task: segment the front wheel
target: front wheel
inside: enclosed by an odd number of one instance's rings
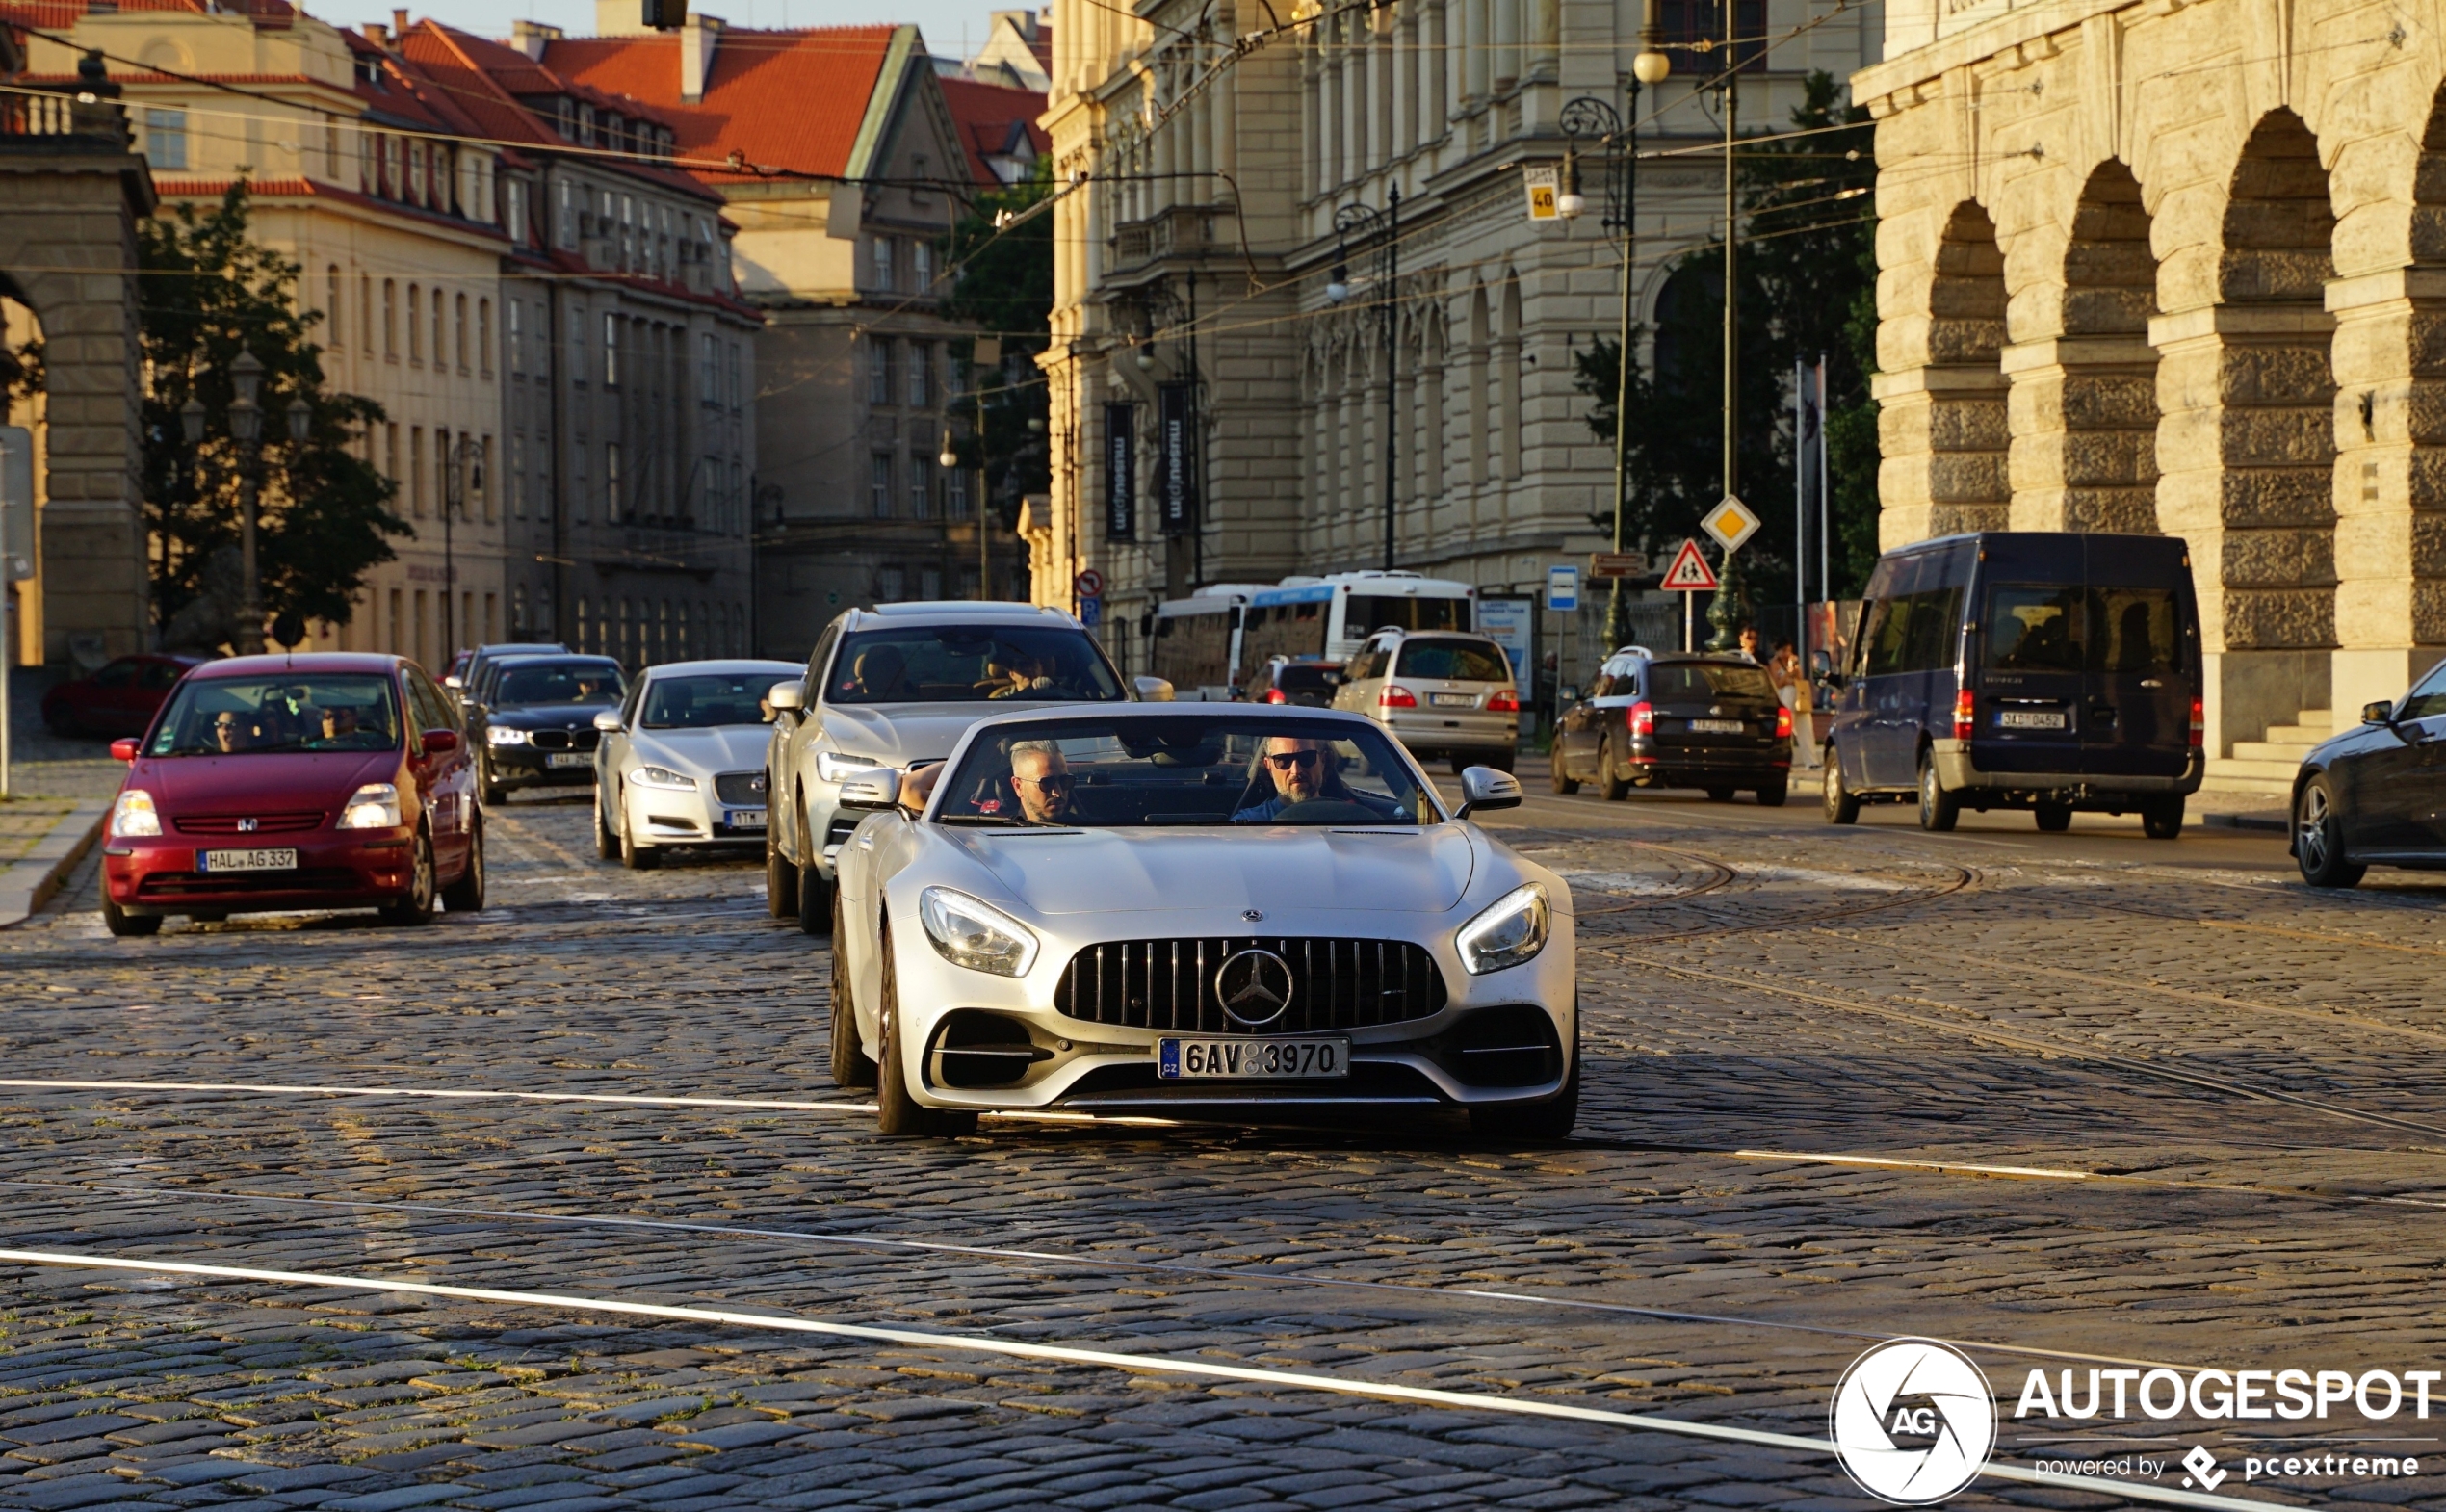
[[[1861,806],[1861,799],[1845,790],[1838,754],[1831,742],[1823,750],[1823,767],[1824,772],[1822,794],[1824,817],[1832,824],[1848,825],[1857,822]]]
[[[106,889],[101,899],[101,910],[106,926],[112,936],[121,938],[140,938],[157,935],[164,920],[158,915],[131,915],[121,910],[110,898]]]
[[[595,847],[598,860],[612,861],[619,858],[621,844],[599,795],[595,804]]]
[[[2297,801],[2295,820],[2295,853],[2302,875],[2308,885],[2323,888],[2349,888],[2357,885],[2366,873],[2366,867],[2349,862],[2345,848],[2342,821],[2329,778],[2322,774],[2311,779]]]
[[[768,914],[775,919],[792,919],[797,916],[799,885],[796,868],[780,849],[774,830],[768,826],[765,839],[766,860],[766,886]]]
[[[483,825],[480,817],[473,826],[465,868],[459,879],[441,890],[442,902],[452,913],[471,913],[482,910],[485,901],[486,876]]]
[[[437,894],[435,864],[429,833],[420,826],[412,843],[411,872],[407,894],[398,900],[380,907],[380,916],[388,923],[399,925],[423,925],[430,923],[436,911]]]
[[[1550,764],[1550,788],[1556,795],[1571,795],[1578,791],[1580,784],[1578,780],[1568,775],[1562,744],[1557,741],[1551,749]]]
[[[851,975],[846,965],[843,943],[845,936],[841,904],[836,891],[833,905],[830,1010],[830,1070],[835,1084],[846,1089],[870,1088],[876,1084],[877,1065],[864,1055],[857,1029]]]
[[[619,841],[620,859],[623,865],[634,872],[659,869],[661,858],[659,847],[638,844],[624,822]]]
[[[2153,799],[2144,806],[2142,814],[2145,834],[2148,839],[2172,840],[2179,837],[2184,824],[2186,801],[2184,795],[2176,795],[2170,797]]]
[[[1922,829],[1931,832],[1948,832],[1954,829],[1960,814],[1961,800],[1958,795],[1944,788],[1930,753],[1922,752],[1919,769],[1919,821]]]
[[[877,1006],[880,1024],[877,1099],[879,1132],[888,1136],[953,1137],[973,1134],[978,1121],[974,1111],[936,1109],[918,1104],[909,1092],[905,1077],[905,1059],[897,1002],[897,980],[888,925],[878,934],[882,984]]]

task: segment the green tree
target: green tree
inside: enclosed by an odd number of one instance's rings
[[[1043,206],[1054,195],[1050,159],[1039,159],[1035,175],[1026,182],[977,194],[950,230],[947,250],[955,278],[945,311],[952,318],[976,325],[1001,343],[999,363],[971,364],[970,392],[981,392],[984,413],[982,434],[958,443],[963,466],[978,466],[981,451],[988,499],[1000,507],[1005,527],[1015,522],[1020,497],[1051,487],[1050,453],[1043,430],[1049,416],[1047,388],[1033,359],[1048,346],[1054,286],[1054,216]]]
[[[143,403],[143,493],[152,545],[155,608],[165,625],[204,589],[207,565],[241,539],[241,446],[230,437],[231,364],[246,350],[266,366],[258,401],[263,412],[257,554],[266,618],[284,613],[346,624],[367,570],[395,557],[388,537],[408,534],[411,527],[389,509],[396,485],[347,448],[385,413],[373,400],[327,390],[311,329],[323,313],[298,308],[295,293],[299,267],[250,239],[248,187],[242,178],[209,210],[188,204],[139,226],[140,334],[153,380]],[[192,396],[204,408],[204,440],[194,448],[186,442],[181,411]],[[306,441],[291,441],[286,407],[299,397],[311,407]]]

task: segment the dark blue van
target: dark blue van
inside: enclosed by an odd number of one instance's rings
[[[2105,534],[1986,532],[1914,543],[1882,557],[1867,587],[1849,666],[1834,674],[1837,691],[1826,736],[1825,812],[1831,823],[1853,823],[1863,801],[1917,801],[1924,829],[1952,830],[1961,809],[2027,808],[2042,830],[2064,830],[2075,810],[2140,814],[2150,838],[2172,839],[2181,831],[2186,798],[2203,778],[2200,634],[2187,548],[2180,538]]]

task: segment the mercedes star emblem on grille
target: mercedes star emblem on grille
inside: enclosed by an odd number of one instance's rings
[[[1217,994],[1226,1016],[1242,1025],[1255,1029],[1276,1021],[1287,1011],[1293,992],[1293,979],[1288,961],[1273,952],[1251,948],[1229,956],[1218,968],[1215,980]]]

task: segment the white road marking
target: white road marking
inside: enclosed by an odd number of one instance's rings
[[[1336,1376],[1224,1365],[1201,1360],[1029,1343],[988,1337],[867,1326],[728,1310],[631,1302],[578,1294],[450,1286],[380,1277],[285,1271],[39,1250],[0,1250],[0,1263],[181,1275],[281,1285],[398,1292],[517,1306],[543,1307],[738,1326],[1099,1367],[1126,1371],[1184,1375],[1496,1413],[1590,1422],[1628,1429],[1775,1447],[1816,1455],[1832,1453],[1830,1443],[1796,1435],[1485,1394],[1403,1386]],[[2016,1466],[1989,1464],[1980,1473],[2026,1484],[2067,1487],[2179,1506],[2264,1512],[2269,1503],[2097,1477],[2046,1475]]]
[[[2086,1181],[2097,1179],[2096,1174],[2074,1169],[1990,1165],[1939,1160],[1768,1150],[1742,1149],[1731,1153],[1737,1159],[1956,1172],[2013,1177]]]
[[[374,1087],[312,1085],[8,1079],[0,1081],[0,1088],[125,1091],[170,1091],[232,1094],[266,1094],[414,1098],[453,1100],[507,1100],[664,1107],[695,1107],[736,1109],[840,1112],[875,1112],[876,1104],[607,1094],[552,1093],[512,1090]]]

